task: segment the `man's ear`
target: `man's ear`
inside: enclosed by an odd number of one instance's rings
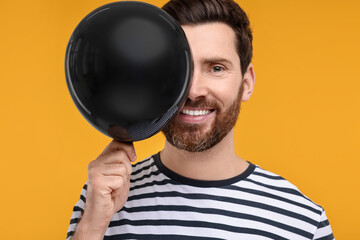
[[[244,102],[249,100],[254,90],[255,80],[255,74],[254,69],[252,63],[250,63],[247,68],[244,75],[243,80],[243,92],[241,100],[242,101]]]

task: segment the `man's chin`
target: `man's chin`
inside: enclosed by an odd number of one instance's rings
[[[162,130],[168,142],[175,147],[181,150],[192,152],[201,152],[206,150],[214,146],[214,137],[213,139],[214,134],[212,133],[211,128],[203,130],[203,127],[195,124],[189,124],[191,125],[186,127],[181,125],[181,128],[177,128],[173,127]]]
[[[189,104],[188,107],[196,107],[213,106],[212,109],[217,109],[208,115],[213,118],[203,119],[190,119],[179,116],[177,116],[174,120],[164,127],[163,132],[168,142],[177,148],[191,152],[201,152],[210,149],[221,141],[231,130],[235,125],[238,116],[240,111],[240,108],[242,92],[242,87],[237,97],[229,107],[224,111],[220,111],[220,107],[215,107],[217,104],[205,104],[202,106],[193,104]]]

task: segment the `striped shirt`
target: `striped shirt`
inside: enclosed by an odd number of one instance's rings
[[[171,240],[184,239],[206,239],[217,240],[222,239],[267,240],[272,239],[281,240],[285,239],[298,240],[316,239],[321,240],[335,239],[323,208],[313,202],[305,196],[293,185],[280,176],[264,170],[258,166],[250,163],[246,171],[235,177],[226,180],[216,181],[203,181],[186,178],[175,173],[163,165],[158,154],[133,165],[133,170],[128,200],[122,209],[115,214],[107,229],[104,239],[167,239]],[[82,215],[85,203],[86,189],[86,184],[82,190],[80,199],[74,208],[67,234],[67,240],[71,238]]]

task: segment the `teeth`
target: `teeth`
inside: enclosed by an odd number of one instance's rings
[[[181,113],[192,116],[202,116],[210,113],[210,111],[208,110],[191,110],[183,109],[181,112]]]

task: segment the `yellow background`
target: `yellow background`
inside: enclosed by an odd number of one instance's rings
[[[360,152],[359,148],[360,124],[359,70],[360,48],[360,6],[358,1],[311,0],[240,0],[240,4],[248,14],[254,31],[254,64],[257,78],[254,95],[243,107],[235,132],[237,152],[243,158],[281,175],[295,184],[308,196],[325,208],[335,235],[337,239],[359,239],[359,198]],[[1,160],[0,175],[0,239],[65,239],[73,205],[77,202],[81,189],[87,178],[87,166],[111,140],[94,130],[80,114],[73,103],[67,89],[64,73],[64,58],[66,46],[72,32],[80,20],[92,10],[108,2],[92,0],[59,0],[55,1],[37,0],[30,1],[21,0],[17,1],[1,1],[0,28],[0,105]],[[152,138],[135,144],[138,158],[144,158],[161,149],[165,138],[160,134]],[[166,1],[147,1],[161,7]]]

